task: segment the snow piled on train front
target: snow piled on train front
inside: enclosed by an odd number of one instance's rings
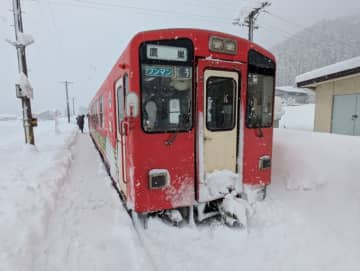
[[[203,183],[200,183],[200,188],[199,190],[201,202],[205,202],[221,198],[233,191],[240,193],[242,192],[242,188],[239,174],[234,173],[229,170],[215,170],[214,172],[207,174]]]

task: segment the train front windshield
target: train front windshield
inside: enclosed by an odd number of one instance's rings
[[[142,124],[145,132],[168,132],[187,131],[191,129],[192,125],[192,66],[164,65],[156,65],[142,64],[141,70],[142,78]]]
[[[249,53],[248,81],[247,102],[247,128],[264,128],[272,126],[273,114],[274,85],[275,79],[275,63],[270,59],[252,50]]]

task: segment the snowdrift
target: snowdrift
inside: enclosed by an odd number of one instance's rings
[[[61,125],[61,133],[56,133],[54,122],[40,122],[39,127],[36,131],[36,138],[38,142],[36,146],[25,145],[20,122],[4,122],[0,127],[0,140],[6,144],[0,144],[0,204],[1,208],[0,215],[0,254],[1,270],[23,270],[24,266],[30,271],[33,259],[37,255],[36,247],[46,234],[46,228],[51,213],[54,209],[59,190],[68,171],[72,158],[70,149],[76,139],[76,130],[74,126],[66,124]]]
[[[360,189],[360,178],[360,169],[359,165],[360,157],[360,137],[322,133],[297,131],[282,129],[275,129],[273,157],[273,181],[284,183],[287,189],[294,190],[294,189],[311,190],[323,187],[325,186],[335,188],[339,194],[344,191],[348,191],[350,196],[354,192],[354,188]]]

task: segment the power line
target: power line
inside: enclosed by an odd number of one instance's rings
[[[273,12],[265,11],[264,12],[274,17],[274,18],[278,18],[277,19],[289,24],[291,24],[301,29],[304,29],[304,26],[301,25],[293,22],[278,15],[275,15]]]
[[[156,12],[169,14],[168,10],[155,9],[149,8],[145,8],[141,7],[124,5],[120,4],[110,3],[103,3],[95,1],[89,0],[77,0],[76,2],[89,4],[106,6],[111,7],[116,7],[130,9]],[[210,16],[202,15],[189,13],[184,11],[182,12],[176,11],[172,11],[169,13],[174,14],[176,14],[188,16],[200,17],[205,18],[209,18],[213,19],[213,18],[226,20],[228,19],[224,17]]]
[[[71,6],[79,8],[86,8],[95,10],[100,11],[98,10],[108,11],[109,9],[113,10],[114,9],[108,6],[93,6],[76,3],[64,2],[50,1],[55,4]],[[209,22],[214,23],[228,24],[228,18],[218,17],[219,18],[224,18],[222,19],[211,19],[212,17],[208,16],[210,17],[203,18],[201,18],[205,16],[199,16],[194,14],[190,15],[184,13],[183,16],[191,17],[195,18],[199,21]],[[167,16],[174,17],[174,15],[168,12],[169,13],[160,13],[145,11],[141,11],[137,10],[133,13],[146,15],[163,16]]]
[[[148,15],[163,16],[169,16],[174,17],[174,13],[178,15],[195,18],[200,21],[211,22],[226,24],[228,23],[228,17],[221,17],[207,16],[195,14],[191,14],[184,12],[175,12],[171,11],[171,12],[164,10],[160,10],[144,8],[125,6],[117,4],[108,4],[97,2],[91,1],[70,1],[70,2],[51,0],[46,0],[50,3],[60,5],[71,6],[79,8],[87,8],[97,10],[107,10],[117,8],[122,8],[131,9],[135,10],[135,13],[140,14]]]
[[[228,22],[228,18],[224,17],[213,16],[209,16],[203,15],[184,12],[174,11],[170,11],[157,9],[143,8],[134,6],[130,6],[112,3],[102,3],[94,1],[89,1],[83,0],[85,1],[71,1],[67,2],[51,1],[50,2],[63,5],[70,5],[79,7],[94,8],[98,9],[100,7],[111,9],[115,8],[130,9],[138,11],[136,13],[154,15],[172,16],[175,14],[184,16],[189,17],[193,17],[203,19],[210,19],[206,21],[217,22]]]
[[[263,28],[270,32],[272,32],[278,34],[279,34],[280,31],[281,33],[284,37],[298,39],[296,40],[303,41],[302,39],[296,37],[296,35],[281,28],[269,25],[270,26],[264,25],[260,27]]]
[[[65,53],[62,36],[57,25],[53,10],[53,9],[50,2],[52,2],[50,0],[46,0],[47,9],[49,10],[49,14],[51,23],[53,28],[53,34],[55,35],[54,40],[58,40],[55,43],[58,48],[58,50],[62,52],[62,54],[64,57],[64,62],[63,61],[59,61],[63,72],[67,69],[65,69],[66,61]]]
[[[217,10],[215,11],[223,10],[228,12],[232,12],[234,11],[233,8],[234,3],[233,1],[229,2],[226,2],[222,0],[221,3],[219,1],[213,2],[206,0],[206,4],[202,4],[196,1],[192,0],[182,0],[181,4],[182,3],[187,2],[186,6],[189,7],[194,8],[198,8],[202,10],[203,12],[206,8],[207,9]]]

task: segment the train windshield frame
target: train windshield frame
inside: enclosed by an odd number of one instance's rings
[[[140,71],[141,101],[141,122],[143,131],[147,133],[184,132],[191,130],[193,125],[193,46],[191,41],[186,39],[180,39],[176,40],[168,40],[154,41],[143,43],[140,47]]]
[[[267,128],[272,127],[273,121],[273,108],[274,98],[275,76],[275,62],[269,58],[253,50],[249,50],[248,70],[247,89],[246,124],[247,128]]]

